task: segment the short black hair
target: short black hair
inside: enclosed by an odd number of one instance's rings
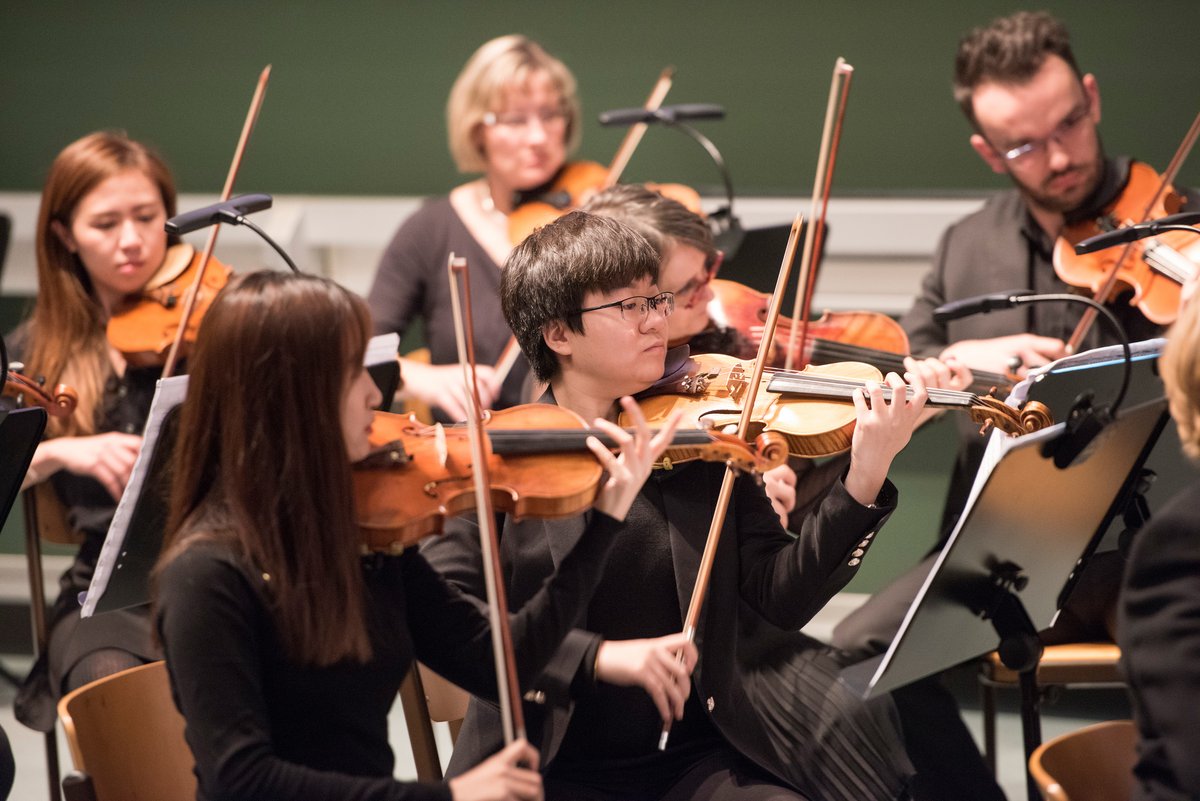
[[[576,210],[535,231],[512,251],[502,271],[500,294],[504,316],[539,380],[546,382],[557,376],[560,368],[557,356],[544,341],[543,330],[551,321],[562,320],[573,331],[583,333],[583,320],[577,313],[587,292],[608,292],[647,277],[657,283],[659,272],[659,257],[653,246],[640,234],[622,222]]]

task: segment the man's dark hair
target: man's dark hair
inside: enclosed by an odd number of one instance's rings
[[[657,283],[659,271],[659,259],[655,250],[644,237],[628,226],[615,220],[576,210],[535,231],[512,251],[502,272],[500,295],[504,316],[539,380],[546,382],[557,376],[559,369],[557,357],[544,341],[543,330],[550,321],[563,320],[570,330],[583,334],[584,321],[578,313],[588,292],[606,292],[626,286],[646,277]]]
[[[955,60],[954,95],[974,129],[979,128],[973,107],[973,92],[980,84],[991,82],[1019,85],[1031,79],[1050,56],[1057,56],[1063,59],[1078,77],[1082,76],[1070,46],[1069,34],[1062,22],[1046,12],[1021,11],[992,21],[989,25],[971,30],[960,42]]]

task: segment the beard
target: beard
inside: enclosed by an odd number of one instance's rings
[[[1021,179],[1009,171],[1009,177],[1030,203],[1046,211],[1066,215],[1080,208],[1083,202],[1091,196],[1099,184],[1103,174],[1104,152],[1097,135],[1097,140],[1094,158],[1089,161],[1073,162],[1065,169],[1052,173],[1036,184],[1032,184]],[[1066,189],[1054,189],[1054,181],[1067,176],[1074,178],[1074,182]]]

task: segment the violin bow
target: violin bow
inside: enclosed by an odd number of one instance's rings
[[[603,188],[611,187],[618,183],[623,172],[641,141],[648,127],[647,122],[635,123],[629,128],[610,165]],[[647,111],[654,111],[658,110],[672,86],[675,67],[667,66],[661,72],[643,107]]]
[[[205,273],[215,248],[220,225],[216,223],[211,228],[193,284],[186,293],[185,304],[177,332],[164,365],[162,377],[166,378],[173,375],[187,327],[203,282]],[[267,65],[260,74],[234,154],[220,198],[221,203],[231,197],[233,187],[244,153],[258,116],[265,94],[272,65]]]
[[[793,369],[797,340],[802,343],[807,342],[807,338],[812,298],[818,272],[828,205],[837,153],[840,142],[850,84],[854,68],[840,56],[835,63],[829,94],[810,207],[810,230],[805,238],[792,314],[793,325],[790,327],[785,359],[785,370]],[[764,337],[773,335],[773,330],[764,333]]]
[[[616,185],[649,126],[643,122],[634,125],[629,128],[610,164],[602,189]],[[660,107],[672,85],[675,68],[667,65],[661,72],[643,107],[646,111],[655,111]],[[505,347],[495,365],[498,383],[503,384],[520,354],[520,349],[515,337],[511,337]]]
[[[488,471],[487,450],[482,429],[483,410],[478,389],[467,260],[450,253],[447,264],[459,360],[463,370],[463,377],[471,399],[471,408],[467,419],[473,478],[493,650],[504,739],[506,744],[526,737],[525,725],[508,614],[507,598],[503,582]],[[458,284],[461,274],[463,286],[461,299]]]
[[[798,213],[793,222],[765,322],[765,332],[760,344],[753,371],[744,399],[737,427],[737,438],[746,439],[759,388],[773,339],[773,333],[780,315],[781,298],[786,289],[798,242],[804,222],[802,213]],[[727,464],[684,623],[683,631],[689,642],[694,642],[696,633],[731,496],[736,473],[732,466]],[[658,746],[660,751],[665,750],[670,732],[670,725],[666,724],[661,732]]]
[[[1200,113],[1198,113],[1161,177],[1160,183],[1156,191],[1147,203],[1141,216],[1135,223],[1145,222],[1148,218],[1151,212],[1171,185],[1200,135]],[[1123,249],[1106,276],[1104,281],[1093,298],[1098,303],[1106,303],[1115,285],[1118,273],[1137,246],[1137,242],[1129,242]],[[1094,309],[1089,307],[1084,313],[1067,344],[1066,349],[1068,353],[1076,353],[1099,313]]]

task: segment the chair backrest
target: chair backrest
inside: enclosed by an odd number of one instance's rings
[[[173,704],[165,662],[160,661],[122,671],[79,688],[61,699],[58,708],[76,769],[90,776],[98,801],[194,801],[197,789],[192,755],[184,737],[184,719]]]
[[[1127,801],[1131,796],[1134,785],[1133,770],[1136,759],[1137,730],[1131,720],[1098,723],[1053,739],[1039,746],[1030,758],[1029,768],[1046,801]]]

